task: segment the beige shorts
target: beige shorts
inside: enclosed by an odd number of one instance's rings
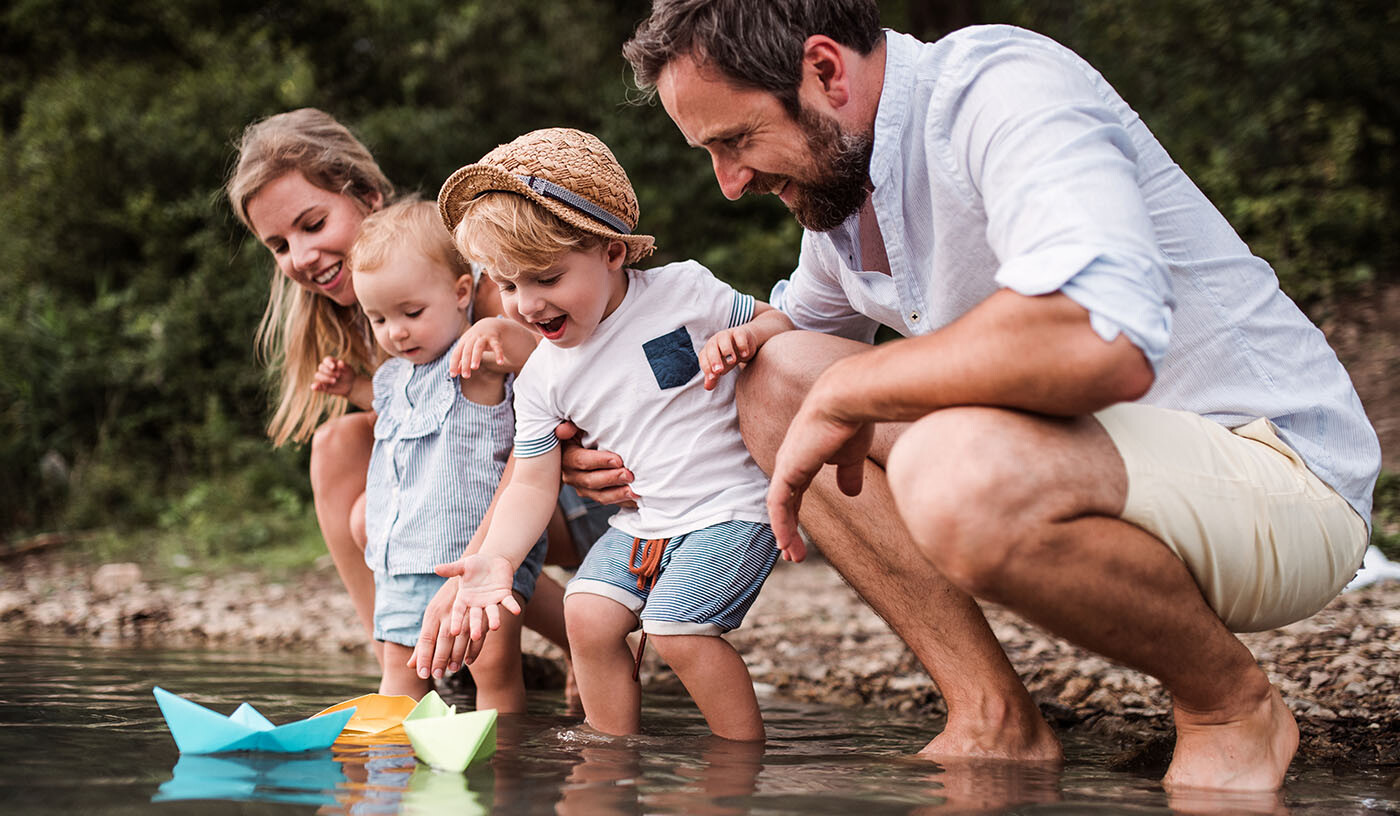
[[[1279,439],[1268,419],[1259,419],[1232,430],[1192,413],[1125,402],[1095,414],[1115,444],[1128,472],[1128,493],[1122,517],[1158,537],[1184,561],[1209,604],[1232,631],[1256,631],[1278,627],[1309,616],[1325,606],[1356,573],[1367,545],[1366,524],[1345,499],[1311,472],[1296,453]]]

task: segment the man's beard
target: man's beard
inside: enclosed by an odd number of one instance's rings
[[[747,186],[750,190],[767,192],[778,189],[785,181],[794,185],[794,194],[789,207],[796,220],[806,229],[817,232],[826,232],[836,228],[859,210],[868,194],[867,182],[870,159],[873,151],[873,135],[865,133],[845,133],[835,121],[803,106],[795,120],[805,136],[816,176],[809,181],[758,172]]]

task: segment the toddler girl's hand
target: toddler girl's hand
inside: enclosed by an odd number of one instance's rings
[[[312,390],[323,392],[344,397],[349,397],[356,379],[356,373],[346,362],[333,357],[327,356],[322,360],[315,373],[313,382],[311,386]]]
[[[705,376],[704,387],[708,391],[714,388],[720,377],[752,358],[757,351],[759,344],[747,324],[723,330],[710,337],[699,355],[700,366]]]
[[[498,556],[470,554],[457,561],[436,566],[435,572],[442,577],[458,577],[458,588],[452,607],[448,632],[454,636],[463,633],[464,618],[470,641],[483,640],[488,631],[500,628],[501,608],[517,616],[523,611],[513,592],[513,586],[515,569],[508,559]]]

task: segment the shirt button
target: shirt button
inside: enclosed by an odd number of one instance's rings
[[[918,311],[912,311],[910,314],[910,318],[911,322],[918,322],[920,319],[920,315]]]

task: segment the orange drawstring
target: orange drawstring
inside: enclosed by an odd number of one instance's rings
[[[669,542],[669,538],[644,540],[634,537],[631,553],[629,557],[629,572],[638,576],[636,588],[640,591],[648,591],[654,587],[659,575],[661,562],[665,547]],[[643,658],[647,637],[643,630],[636,654],[632,679],[639,682],[640,668]],[[639,547],[642,551],[642,559],[640,564],[636,563]],[[647,587],[646,580],[649,576],[652,586]]]

